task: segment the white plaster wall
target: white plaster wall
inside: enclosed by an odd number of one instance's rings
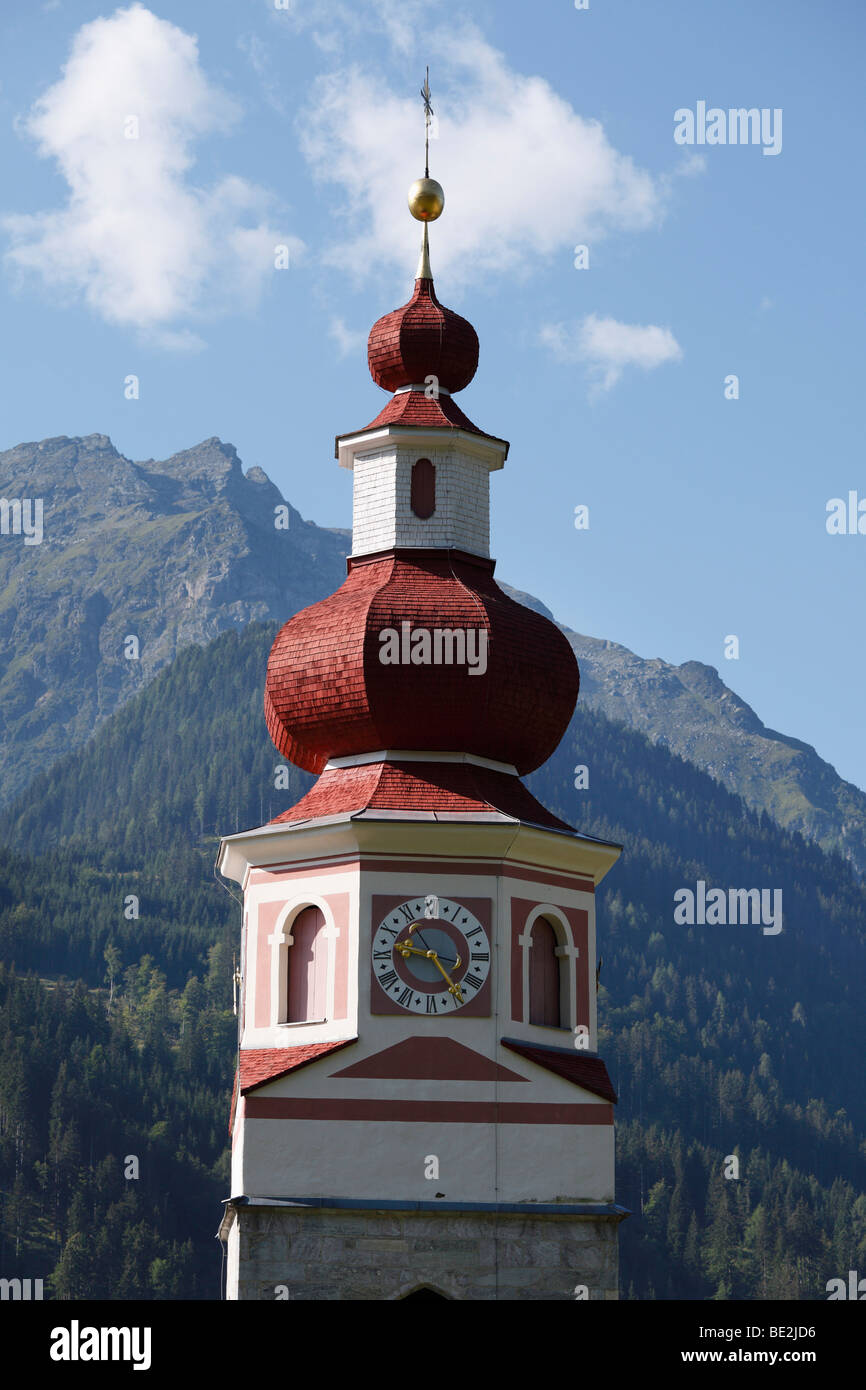
[[[556,1201],[613,1201],[615,1182],[615,1131],[613,1125],[579,1126],[557,1125],[499,1126],[499,1201],[513,1202]],[[586,1100],[591,1097],[572,1086],[572,1099]]]
[[[238,1288],[240,1268],[240,1228],[236,1218],[232,1224],[226,1244],[226,1299],[232,1301],[238,1299]]]
[[[252,1195],[431,1201],[441,1192],[446,1200],[495,1202],[612,1201],[614,1184],[614,1134],[612,1126],[462,1124],[458,1123],[253,1119],[246,1122],[248,1137],[242,1191]],[[430,1154],[439,1157],[439,1180],[424,1179],[425,1161]],[[573,1087],[573,1099],[586,1097]]]
[[[244,1105],[244,1097],[238,1096],[232,1135],[231,1164],[231,1196],[244,1193],[244,1158],[246,1134],[246,1129],[243,1121]]]

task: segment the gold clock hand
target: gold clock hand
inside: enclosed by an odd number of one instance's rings
[[[436,953],[431,951],[427,953],[429,958],[433,959],[434,963],[448,983],[449,992],[462,1003],[463,999],[459,984],[455,984],[440,962]],[[458,955],[455,968],[459,968],[460,960]]]
[[[432,961],[447,982],[450,993],[456,997],[462,1004],[463,996],[459,984],[455,984],[441,963],[436,952],[432,950],[423,950],[410,946],[406,942],[395,943],[395,948],[405,958],[412,954],[416,954]],[[459,968],[461,960],[458,954],[454,968]]]
[[[417,930],[419,934],[419,938],[426,948],[426,943],[420,933],[420,928],[430,926],[430,921],[414,921],[409,927],[409,936],[403,944],[408,945],[409,938]],[[454,969],[459,968],[460,962],[459,954],[456,959],[452,964]],[[428,952],[427,954],[431,956],[436,953]]]
[[[430,952],[411,946],[406,942],[395,942],[395,948],[404,958],[411,954],[417,954],[421,956],[429,956]]]

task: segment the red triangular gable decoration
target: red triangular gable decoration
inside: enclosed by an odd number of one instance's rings
[[[333,1077],[393,1080],[401,1079],[428,1080],[523,1082],[527,1079],[452,1039],[414,1036],[407,1039],[332,1074]]]

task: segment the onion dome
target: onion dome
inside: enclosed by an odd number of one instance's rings
[[[462,390],[472,381],[478,366],[479,344],[476,332],[468,321],[439,303],[435,293],[432,278],[418,277],[412,298],[406,305],[382,317],[374,325],[368,338],[368,366],[374,381],[389,393],[416,384],[423,384],[430,375],[437,378],[440,389],[450,392]]]
[[[551,620],[509,598],[493,580],[494,561],[456,547],[443,533],[430,530],[427,543],[364,551],[349,558],[347,578],[335,594],[293,616],[279,631],[268,659],[264,712],[270,736],[282,756],[321,779],[286,819],[313,818],[371,807],[474,815],[496,813],[560,829],[564,824],[540,807],[518,780],[550,758],[567,729],[579,691],[579,669],[569,642]],[[369,335],[368,362],[375,382],[393,395],[372,426],[420,428],[447,443],[457,430],[480,434],[450,397],[471,382],[478,364],[478,338],[472,325],[437,301],[430,268],[427,223],[439,217],[445,196],[428,171],[410,190],[409,209],[425,226],[414,293],[409,303],[378,320]],[[364,505],[397,516],[400,481],[374,460],[364,479]],[[463,473],[477,469],[472,450],[460,446],[449,478],[462,507],[477,505]],[[440,390],[428,394],[423,386],[434,376]]]
[[[493,580],[493,561],[452,551],[402,549],[384,556],[351,559],[348,578],[334,595],[294,616],[278,633],[269,657],[264,708],[269,734],[282,756],[310,772],[321,772],[330,759],[388,750],[472,753],[516,769],[520,775],[534,770],[552,754],[566,730],[577,699],[579,680],[577,661],[567,640],[551,620],[509,598]],[[440,643],[440,662],[431,646],[439,632],[455,634]]]
[[[429,178],[429,167],[425,177],[416,181],[409,190],[408,204],[413,217],[424,224],[422,248],[412,297],[408,303],[381,318],[373,325],[368,340],[368,366],[374,381],[386,391],[393,392],[426,382],[431,375],[437,379],[439,389],[449,393],[464,389],[474,377],[478,366],[479,344],[475,329],[467,320],[440,304],[435,293],[429,257],[428,224],[440,216],[444,208],[444,193],[439,183]]]

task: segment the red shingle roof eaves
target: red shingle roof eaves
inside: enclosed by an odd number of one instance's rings
[[[342,823],[347,824],[354,821],[384,821],[501,824],[519,824],[548,833],[566,836],[578,842],[586,841],[621,849],[622,846],[571,830],[528,820],[522,820],[497,811],[484,812],[480,811],[462,812],[394,810],[361,808],[350,812],[286,822],[273,821],[268,825],[282,828],[301,829],[319,828]]]
[[[407,810],[396,808],[366,808],[351,815],[351,820],[394,821],[412,822],[416,821],[474,823],[495,823],[520,824],[517,818],[496,810],[486,811],[479,810],[465,811]]]
[[[588,1056],[572,1050],[517,1039],[501,1038],[502,1045],[509,1050],[583,1088],[615,1104],[619,1102],[603,1059],[595,1055]]]
[[[264,1085],[268,1084],[333,1054],[358,1041],[357,1037],[333,1043],[321,1051],[321,1052],[293,1062],[269,1075],[241,1087],[240,1094],[246,1095]]]

